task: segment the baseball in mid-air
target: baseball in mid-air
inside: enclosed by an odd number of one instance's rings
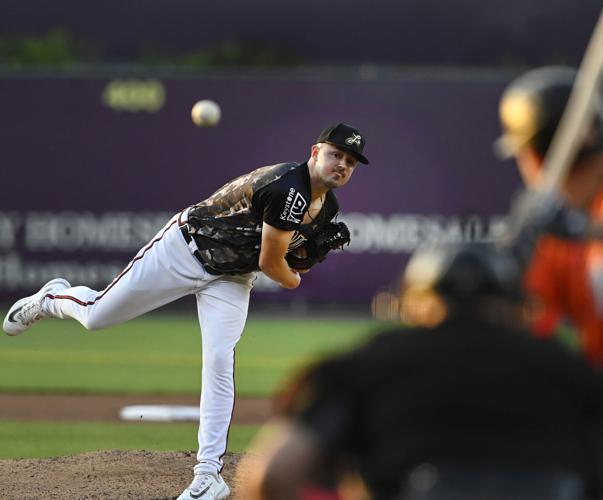
[[[221,118],[221,110],[218,104],[211,100],[206,99],[198,101],[194,104],[191,110],[191,117],[194,124],[200,127],[209,127],[217,125]]]

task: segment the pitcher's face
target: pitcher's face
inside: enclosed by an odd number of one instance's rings
[[[312,146],[312,157],[316,159],[315,169],[316,175],[328,189],[333,189],[338,188],[346,184],[351,177],[358,163],[357,159],[353,155],[334,146],[328,143],[321,143]]]

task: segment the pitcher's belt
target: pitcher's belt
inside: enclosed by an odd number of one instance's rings
[[[180,226],[180,230],[187,244],[191,250],[194,257],[201,263],[208,273],[215,275],[223,274],[214,270],[213,270],[203,258],[200,253],[198,249],[191,245],[193,239],[191,235],[188,230],[188,226],[186,223]]]

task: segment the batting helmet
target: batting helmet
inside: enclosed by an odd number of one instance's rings
[[[499,157],[508,158],[526,146],[530,146],[544,156],[552,140],[569,98],[577,73],[575,69],[563,66],[551,66],[531,70],[512,81],[503,92],[499,107],[499,112],[503,135],[495,142],[495,148]],[[599,94],[596,103],[596,109],[593,128],[585,137],[584,143],[578,155],[588,154],[603,150],[603,116]]]

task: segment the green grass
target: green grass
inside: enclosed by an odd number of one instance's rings
[[[95,393],[136,394],[198,394],[200,387],[201,345],[198,322],[194,316],[178,316],[150,315],[104,331],[89,332],[74,321],[42,321],[25,334],[17,337],[0,336],[0,392]],[[343,349],[364,339],[376,326],[374,322],[345,320],[269,320],[250,318],[236,352],[236,385],[238,395],[268,396],[300,367],[322,355]],[[103,449],[196,450],[197,424],[176,424],[73,422],[30,422],[0,421],[0,458],[50,457]],[[230,429],[229,451],[244,451],[257,427],[237,425]]]
[[[42,321],[25,334],[17,337],[0,336],[0,392],[48,392],[158,394],[198,394],[200,385],[201,345],[198,322],[193,316],[174,317],[151,315],[106,330],[89,332],[74,321]],[[296,370],[318,356],[345,348],[365,338],[376,324],[369,321],[325,320],[270,320],[250,319],[236,351],[236,387],[239,395],[268,395]]]
[[[197,424],[173,424],[82,422],[28,422],[0,421],[0,459],[27,458],[42,458],[75,454],[80,452],[102,450],[153,450],[157,451],[196,450]],[[234,452],[244,451],[257,430],[257,426],[243,425],[231,426],[229,437],[229,451]]]

